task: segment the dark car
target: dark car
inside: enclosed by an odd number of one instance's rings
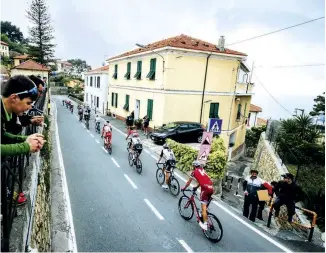
[[[204,130],[205,130],[203,126],[199,123],[193,122],[189,122],[182,121],[178,122],[174,122],[166,124],[159,128],[157,128],[150,134],[150,138],[156,143],[164,143],[167,138],[174,140],[178,142],[196,142],[200,143],[202,140],[202,135]]]

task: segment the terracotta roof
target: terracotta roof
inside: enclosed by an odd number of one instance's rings
[[[262,112],[262,108],[253,104],[250,104],[250,108],[249,111],[252,112]]]
[[[197,39],[183,34],[180,35],[152,43],[145,46],[145,48],[139,48],[119,55],[108,59],[108,60],[112,60],[118,58],[132,55],[160,48],[167,47],[183,48],[184,49],[196,50],[209,52],[229,54],[232,55],[247,56],[246,54],[236,51],[225,48],[225,52],[222,52],[216,47],[217,45]]]
[[[86,75],[87,73],[91,73],[105,71],[109,70],[109,66],[107,65],[105,66],[103,66],[99,68],[93,69],[87,72]]]
[[[12,58],[17,59],[26,59],[33,58],[26,54],[22,55],[19,55]]]
[[[49,71],[50,71],[50,69],[43,65],[32,60],[27,60],[29,61],[26,61],[17,66],[16,66],[11,69],[19,69],[32,70]]]
[[[10,46],[8,44],[2,41],[0,41],[2,46],[3,45]]]
[[[261,118],[257,118],[257,126],[263,126],[267,125],[267,120]]]

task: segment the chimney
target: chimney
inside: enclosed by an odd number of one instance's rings
[[[226,51],[225,50],[225,40],[224,36],[221,36],[219,39],[218,43],[217,48],[218,49],[222,52]]]

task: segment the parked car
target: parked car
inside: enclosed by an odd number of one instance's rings
[[[167,138],[169,138],[178,142],[196,142],[201,143],[202,139],[203,131],[205,131],[205,128],[200,123],[194,122],[189,122],[182,121],[178,122],[174,122],[166,124],[161,127],[157,128],[150,134],[150,138],[156,143],[158,143],[163,144]]]

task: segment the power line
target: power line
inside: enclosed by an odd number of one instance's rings
[[[255,68],[290,68],[305,67],[310,67],[325,66],[325,63],[317,63],[315,64],[296,65],[288,65],[272,66],[255,66]]]
[[[291,112],[280,103],[274,96],[270,93],[259,79],[255,73],[254,75],[255,77],[261,85],[265,90],[277,104],[278,104],[286,111],[292,116],[293,116],[293,113]]]
[[[322,19],[326,18],[325,17],[324,15],[323,17],[321,17],[314,19],[301,23],[291,26],[284,28],[271,32],[257,36],[243,40],[232,43],[227,45],[228,46],[240,43],[251,40],[266,36],[272,34],[289,29],[303,25],[309,23]]]

